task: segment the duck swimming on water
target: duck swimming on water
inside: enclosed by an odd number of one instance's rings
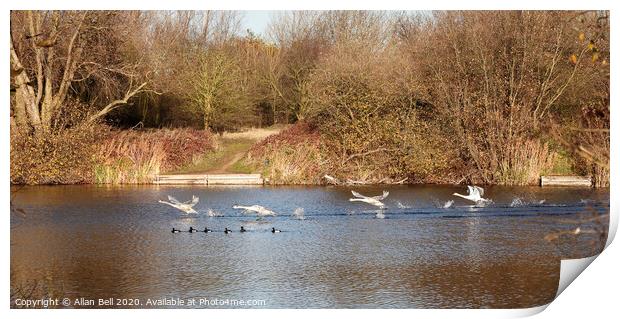
[[[171,232],[174,233],[178,233],[181,231],[177,229],[176,229],[173,227]]]
[[[246,229],[242,226],[241,225],[240,232],[246,232]]]
[[[226,233],[227,234],[233,232],[226,227],[224,231],[224,233]]]
[[[198,230],[193,228],[193,227],[190,226],[189,231],[191,233],[198,232]]]
[[[203,232],[208,233],[212,232],[212,230],[211,230],[206,227],[205,228],[203,231]]]
[[[271,232],[274,233],[278,233],[282,231],[280,230],[276,230],[275,227],[272,227],[272,228]]]

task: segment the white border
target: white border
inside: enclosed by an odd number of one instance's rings
[[[553,1],[527,0],[505,2],[489,1],[459,1],[437,0],[418,3],[410,1],[383,0],[379,1],[357,0],[326,0],[300,1],[272,0],[254,1],[250,0],[224,1],[159,0],[141,1],[112,0],[93,2],[78,0],[56,1],[32,1],[10,2],[4,1],[0,4],[4,9],[2,14],[3,26],[0,43],[8,43],[9,9],[210,9],[265,10],[321,9],[411,10],[482,9],[492,10],[527,9],[549,10],[554,9],[600,9],[611,10],[612,84],[612,136],[611,163],[618,162],[618,120],[616,114],[618,98],[615,89],[619,83],[616,63],[618,56],[618,29],[616,25],[616,1],[579,1],[575,0]],[[9,122],[8,91],[1,92],[5,106],[0,109],[0,116],[3,122],[0,126],[1,141],[4,152],[0,159],[0,180],[4,181],[0,195],[4,204],[2,259],[2,280],[4,288],[2,292],[2,311],[11,318],[50,317],[81,318],[86,315],[96,318],[107,318],[111,316],[146,316],[158,318],[177,316],[209,315],[216,316],[234,316],[283,317],[298,316],[306,318],[324,315],[332,316],[353,315],[364,318],[386,315],[397,318],[409,318],[414,315],[426,318],[503,318],[532,315],[544,310],[546,306],[528,309],[510,310],[303,310],[197,310],[112,310],[47,310],[35,311],[9,310],[9,244],[10,240],[9,209]],[[538,317],[543,318],[559,317],[566,318],[580,318],[584,316],[602,316],[617,312],[616,303],[619,281],[617,276],[620,254],[617,244],[607,248],[595,262],[563,293]],[[611,211],[609,245],[616,233],[618,222],[618,193],[613,185],[611,191]],[[9,52],[5,49],[0,52],[4,64],[2,80],[5,88],[9,86]],[[612,166],[611,184],[618,185],[617,164]]]

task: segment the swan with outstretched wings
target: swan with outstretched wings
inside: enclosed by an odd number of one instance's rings
[[[355,191],[351,191],[351,192],[355,198],[350,198],[349,201],[358,201],[367,203],[378,207],[382,209],[386,208],[385,207],[385,204],[381,201],[386,198],[389,194],[389,192],[387,191],[383,191],[383,194],[378,196],[366,196],[359,193]]]
[[[232,209],[243,209],[245,214],[250,213],[254,213],[258,216],[260,217],[271,216],[276,216],[276,213],[264,207],[259,205],[245,206],[238,205],[234,205]]]
[[[468,188],[468,195],[464,195],[456,193],[452,194],[455,196],[458,196],[465,199],[475,202],[476,204],[489,202],[490,200],[482,197],[484,194],[484,190],[482,187],[476,186],[467,186]]]
[[[170,201],[165,201],[159,200],[159,203],[167,204],[168,205],[178,209],[188,214],[197,214],[197,213],[193,208],[199,201],[199,197],[193,195],[191,200],[185,202],[181,202],[179,201],[175,198],[169,195],[168,196],[168,200]]]

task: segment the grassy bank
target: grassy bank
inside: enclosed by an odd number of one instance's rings
[[[273,185],[296,184],[325,184],[323,177],[326,173],[343,181],[372,184],[388,183],[459,183],[521,185],[537,184],[539,176],[552,174],[569,175],[574,174],[589,175],[592,164],[576,160],[558,144],[533,140],[520,143],[503,151],[508,153],[510,161],[498,161],[490,167],[495,170],[481,169],[459,157],[447,158],[443,151],[450,148],[447,141],[443,146],[423,141],[411,142],[409,148],[390,150],[379,148],[361,153],[341,153],[333,145],[334,141],[322,134],[320,128],[307,122],[299,122],[293,126],[262,129],[250,129],[242,132],[214,135],[210,131],[190,129],[128,130],[114,130],[102,125],[78,127],[51,135],[44,139],[38,139],[28,136],[11,135],[11,182],[17,184],[65,184],[88,183],[115,184],[150,183],[155,175],[162,173],[186,174],[197,173],[261,173]],[[389,140],[385,142],[378,138],[377,145],[388,145]],[[485,182],[493,177],[493,183]]]

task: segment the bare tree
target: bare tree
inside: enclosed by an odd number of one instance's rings
[[[588,74],[592,63],[592,47],[589,41],[596,42],[600,39],[579,39],[574,27],[576,12],[540,12],[524,11],[486,12],[439,12],[426,22],[415,21],[410,31],[403,32],[407,49],[421,76],[426,79],[436,111],[440,114],[446,133],[457,137],[457,145],[468,168],[462,172],[472,169],[480,182],[528,184],[536,181],[542,172],[551,169],[554,154],[541,137],[541,126],[549,120],[552,114],[561,114],[577,107],[573,101],[582,100],[591,92],[582,91],[580,99],[564,99],[574,86]],[[597,19],[596,14],[588,14],[585,19]]]
[[[88,120],[94,121],[125,104],[133,97],[146,89],[146,81],[140,81],[136,69],[140,57],[132,61],[120,56],[122,47],[132,28],[139,27],[140,13],[132,12],[76,11],[11,11],[11,35],[10,48],[11,78],[15,91],[13,107],[16,125],[21,129],[32,130],[37,134],[44,134],[50,130],[54,120],[61,112],[68,99],[85,97],[85,102],[97,105],[98,111],[91,115]],[[89,82],[88,92],[83,91],[79,84]],[[96,86],[100,90],[92,90]]]

